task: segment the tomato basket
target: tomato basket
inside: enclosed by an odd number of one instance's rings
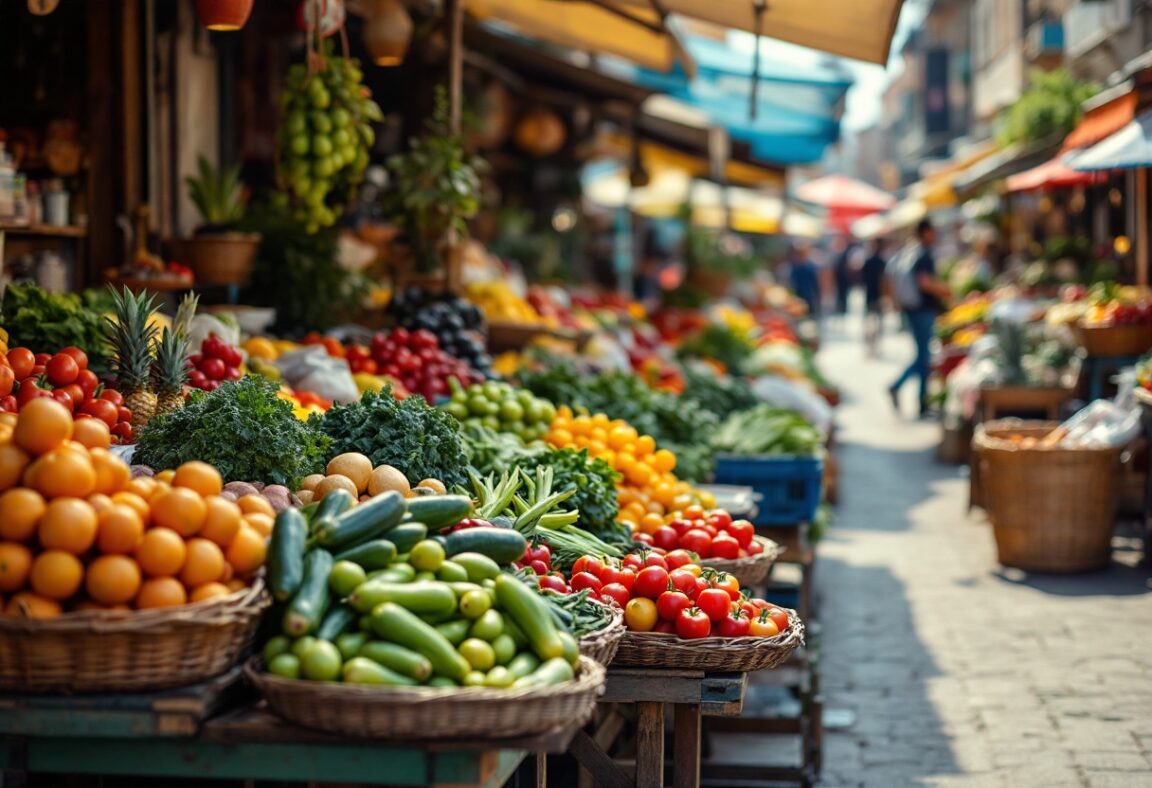
[[[713,558],[702,559],[700,565],[730,574],[738,580],[741,587],[757,587],[765,581],[778,557],[785,551],[784,547],[765,537],[755,535],[754,539],[764,547],[760,554],[733,559]]]
[[[578,642],[580,653],[602,665],[607,665],[611,663],[619,646],[620,642],[626,631],[623,619],[623,611],[618,607],[613,606],[609,608],[612,614],[612,621],[603,629],[589,633],[579,638]]]

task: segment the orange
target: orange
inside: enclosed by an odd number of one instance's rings
[[[65,448],[60,448],[42,456],[34,463],[37,467],[34,486],[47,498],[69,497],[84,498],[96,490],[97,475],[86,452],[82,453]]]
[[[636,440],[636,451],[638,455],[645,456],[652,454],[655,450],[656,444],[654,438],[649,435],[640,435]]]
[[[31,459],[28,453],[14,444],[9,443],[0,445],[0,489],[9,489],[19,482]]]
[[[45,512],[46,504],[42,496],[34,490],[23,487],[10,489],[0,495],[0,538],[15,541],[26,541],[34,535],[37,523]]]
[[[186,558],[187,549],[184,541],[178,533],[168,528],[156,527],[146,531],[135,551],[135,558],[146,575],[153,576],[175,575],[182,569]]]
[[[61,550],[47,550],[36,557],[31,566],[30,583],[33,590],[39,595],[60,601],[73,596],[79,589],[83,580],[84,572],[83,566],[77,557]]]
[[[192,489],[203,497],[220,494],[223,487],[223,480],[218,470],[208,463],[197,461],[190,461],[176,469],[172,482],[172,486]]]
[[[27,402],[20,411],[18,420],[13,433],[13,441],[21,448],[33,455],[41,455],[61,446],[64,442],[71,439],[74,429],[72,414],[61,404],[49,398],[40,397]]]
[[[10,428],[14,428],[17,422],[18,417],[16,413],[6,412],[2,412],[0,415],[0,424],[1,424]]]
[[[589,434],[590,441],[603,445],[608,436],[608,432],[602,427],[594,427]]]
[[[222,575],[225,561],[223,552],[219,546],[205,538],[193,538],[188,541],[186,545],[187,556],[179,577],[180,581],[188,588],[192,589],[207,583],[217,581]]]
[[[671,506],[675,497],[675,488],[671,485],[665,482],[661,482],[653,488],[653,499],[666,508]]]
[[[269,502],[263,496],[256,494],[249,494],[238,499],[237,503],[241,510],[245,514],[258,513],[267,515],[274,518],[276,516],[276,512]]]
[[[73,440],[90,449],[95,448],[108,449],[111,443],[110,429],[106,423],[96,418],[86,418],[75,422],[73,429]]]
[[[232,542],[227,549],[225,555],[226,559],[238,575],[246,575],[258,569],[264,562],[266,551],[266,544],[264,538],[250,526],[246,524],[241,528]]]
[[[206,517],[199,536],[209,540],[225,549],[231,542],[241,526],[242,512],[236,503],[219,496],[212,495],[205,498],[206,510]]]
[[[87,502],[91,505],[98,514],[109,507],[113,505],[111,498],[103,493],[93,493],[86,498]]]
[[[202,497],[196,492],[190,489],[177,487],[163,491],[151,500],[152,520],[155,525],[170,528],[185,537],[193,536],[202,528],[207,514],[207,507]]]
[[[633,437],[633,432],[623,427],[613,427],[609,433],[607,441],[609,446],[615,450],[621,449],[625,445],[631,441]]]
[[[146,501],[150,500],[156,488],[157,483],[153,478],[145,476],[140,476],[130,480],[128,484],[123,489],[136,494],[142,499]]]
[[[274,525],[274,518],[262,513],[250,513],[243,516],[248,525],[258,532],[265,540],[271,536]]]
[[[660,449],[655,452],[650,461],[653,468],[660,473],[670,473],[676,466],[676,458],[673,452],[667,449]]]
[[[152,478],[156,481],[171,485],[171,483],[175,475],[175,471],[170,469],[155,473]]]
[[[639,487],[646,487],[652,478],[652,470],[646,463],[635,463],[630,468],[625,471],[625,476],[629,482]]]
[[[574,440],[574,436],[569,430],[562,428],[553,428],[547,439],[549,443],[561,447],[565,447],[573,444]]]
[[[38,619],[55,617],[61,615],[62,609],[57,601],[29,592],[20,592],[11,598],[4,610],[5,615]]]
[[[70,610],[74,612],[80,612],[98,610],[103,610],[106,608],[96,601],[89,599],[83,599],[70,605]],[[80,421],[87,421],[91,419],[83,419]]]
[[[98,516],[91,504],[79,498],[63,497],[50,501],[40,522],[39,535],[41,545],[48,550],[60,550],[76,555],[81,555],[90,549],[95,542],[98,526]]]
[[[7,592],[19,591],[25,587],[33,558],[30,550],[24,545],[12,542],[0,542],[0,591]]]
[[[187,603],[187,594],[183,585],[173,577],[156,577],[143,582],[135,601],[136,609],[158,608],[183,605]]]
[[[148,497],[148,500],[151,506],[157,497],[171,489],[170,483],[166,481],[153,479],[154,483]]]
[[[193,603],[229,595],[233,592],[225,584],[218,582],[209,582],[195,588],[189,595],[189,602]]]
[[[110,554],[130,554],[135,551],[144,535],[144,525],[137,511],[127,504],[110,503],[110,505],[98,513],[98,528],[97,545],[101,553]]]
[[[96,601],[106,605],[127,603],[133,599],[139,591],[142,580],[139,567],[131,558],[121,555],[106,555],[98,558],[88,566],[86,581],[86,588],[89,595]]]
[[[107,495],[111,495],[126,488],[131,480],[131,472],[129,466],[121,459],[110,453],[107,449],[96,448],[91,450],[89,454],[96,476],[96,491]]]
[[[112,494],[111,499],[113,503],[126,505],[135,510],[140,517],[146,528],[149,525],[151,516],[151,508],[145,499],[134,493],[127,491],[121,491]]]
[[[230,592],[236,592],[248,587],[244,580],[238,578],[234,578],[225,582],[226,587],[228,588]]]
[[[639,529],[642,533],[653,534],[660,527],[664,525],[664,518],[658,515],[651,513],[647,513],[641,519],[639,523]]]

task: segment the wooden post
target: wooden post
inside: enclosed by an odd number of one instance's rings
[[[657,702],[638,702],[636,706],[637,712],[636,771],[635,781],[637,788],[664,788],[664,704]]]
[[[454,134],[460,133],[462,105],[462,89],[463,43],[462,38],[464,9],[462,0],[445,0],[445,12],[448,30],[449,64],[449,82],[448,86],[450,131]]]
[[[1148,285],[1149,254],[1148,199],[1148,168],[1141,167],[1136,170],[1136,198],[1135,202],[1136,218],[1134,225],[1134,230],[1136,234],[1136,266],[1137,284],[1142,287]]]
[[[674,709],[673,787],[678,788],[693,788],[700,783],[701,713],[700,706],[695,704],[675,704]]]

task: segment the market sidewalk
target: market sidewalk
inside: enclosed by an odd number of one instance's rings
[[[1152,595],[1146,566],[1132,566],[1140,554],[1126,551],[1107,572],[1071,577],[1031,576],[999,567],[989,526],[981,514],[966,515],[968,484],[956,467],[937,464],[932,457],[940,425],[895,417],[884,389],[913,351],[907,335],[885,336],[882,360],[866,359],[854,317],[844,331],[829,329],[819,359],[822,370],[842,387],[846,396],[838,417],[842,467],[838,520],[820,546],[816,573],[822,636],[822,678],[827,708],[854,711],[854,726],[825,735],[823,785],[1114,786],[1152,786]],[[913,412],[913,385],[907,386],[906,412]]]

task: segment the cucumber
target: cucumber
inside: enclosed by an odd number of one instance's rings
[[[321,546],[334,549],[348,549],[380,536],[400,523],[405,511],[405,501],[399,492],[389,491],[376,496],[348,511],[333,520],[326,521],[316,527],[316,541]]]
[[[419,522],[406,522],[388,531],[388,539],[394,543],[398,551],[397,562],[418,543],[427,538],[428,530],[427,526]]]
[[[328,526],[338,517],[350,509],[356,502],[354,497],[345,490],[334,490],[326,495],[322,501],[318,502],[310,520],[312,534],[316,535],[321,528]]]
[[[354,562],[369,571],[387,568],[395,559],[398,553],[396,546],[390,541],[386,539],[375,539],[339,553],[334,557],[337,562],[346,560]]]
[[[409,499],[407,503],[407,521],[424,523],[431,531],[454,525],[470,515],[474,509],[470,497],[455,495],[438,495]]]
[[[330,597],[328,578],[333,562],[331,553],[315,547],[304,556],[304,576],[299,588],[289,604],[283,620],[283,628],[285,633],[293,637],[300,637],[313,631],[320,623],[329,605]]]
[[[418,682],[367,658],[357,656],[347,661],[344,665],[342,671],[343,681],[348,684],[359,684],[397,686],[416,686]]]
[[[357,655],[362,646],[369,641],[370,635],[368,632],[358,630],[354,632],[347,632],[337,637],[334,641],[344,660],[346,661]]]
[[[451,558],[451,562],[464,568],[467,574],[467,580],[477,583],[487,579],[493,579],[500,574],[500,567],[496,562],[487,556],[480,553],[464,552],[455,555]]]
[[[428,658],[437,674],[461,682],[471,669],[469,664],[446,638],[430,625],[420,620],[417,616],[395,603],[385,601],[373,611],[372,618],[373,629],[380,638],[402,645],[414,650]]]
[[[375,662],[400,674],[422,682],[431,676],[432,668],[430,661],[423,655],[402,646],[387,641],[373,640],[364,644],[360,649],[357,656],[368,658]]]
[[[426,686],[434,688],[454,688],[460,685],[457,682],[445,676],[435,676],[429,680]]]
[[[361,613],[370,612],[383,602],[393,602],[418,615],[430,614],[435,615],[454,614],[457,608],[457,598],[451,587],[446,584],[432,581],[407,583],[389,583],[373,580],[361,584],[348,598],[348,604]]]
[[[499,564],[509,564],[522,558],[527,547],[527,539],[515,530],[484,526],[457,531],[448,535],[445,539],[445,548],[447,555],[451,558],[461,553],[474,552],[487,556]]]
[[[565,658],[561,657],[547,660],[534,671],[528,675],[517,679],[512,686],[516,689],[547,686],[561,683],[572,680],[574,676],[573,668]]]
[[[435,629],[449,641],[452,645],[457,646],[469,637],[472,621],[466,620],[455,620],[435,625]]]
[[[324,617],[316,631],[316,637],[323,640],[334,641],[351,627],[353,623],[359,616],[358,612],[343,603],[332,607]]]
[[[416,576],[416,570],[410,565],[406,563],[394,563],[385,569],[374,571],[368,574],[369,579],[382,578],[389,582],[410,582],[414,580]]]
[[[481,587],[473,583],[465,582],[452,582],[448,584],[456,595],[458,599],[461,598],[470,591],[481,590]]]
[[[465,568],[459,564],[451,560],[445,560],[436,571],[437,579],[447,582],[468,582],[470,578]]]
[[[500,608],[504,613],[506,620],[513,620],[523,632],[535,654],[544,661],[564,656],[564,646],[549,611],[550,605],[543,597],[516,578],[510,575],[502,575],[496,579],[495,591]]]
[[[574,666],[578,661],[580,654],[578,642],[574,636],[567,631],[560,631],[558,634],[564,647],[563,657],[570,664]]]
[[[267,549],[268,584],[274,598],[280,602],[291,598],[299,588],[303,580],[305,544],[308,536],[308,525],[303,515],[297,509],[287,508],[278,514]]]
[[[529,652],[524,652],[515,656],[507,665],[509,671],[518,679],[532,674],[541,664],[540,660],[533,654]]]

